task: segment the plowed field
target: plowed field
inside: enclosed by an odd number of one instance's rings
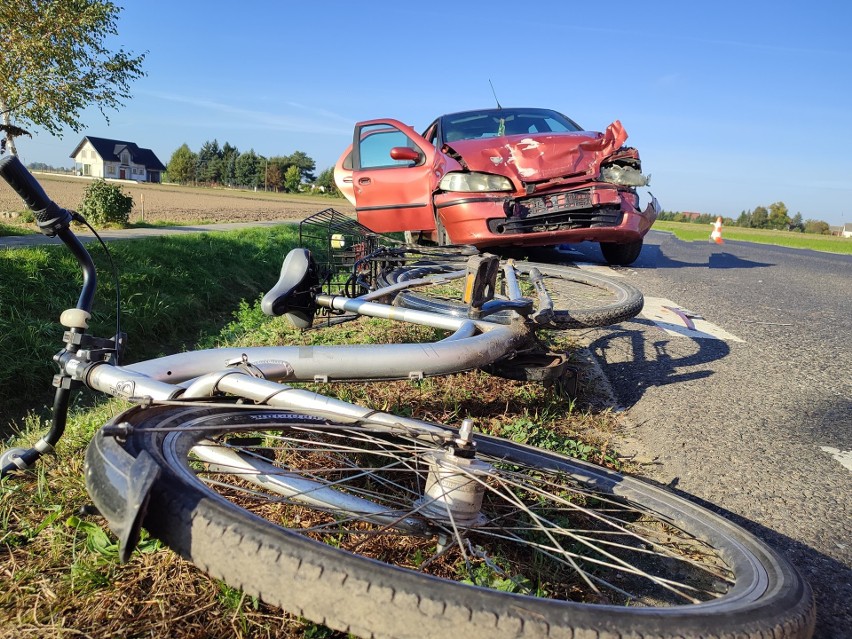
[[[144,222],[209,223],[285,220],[298,220],[326,208],[334,208],[341,212],[354,214],[354,209],[346,200],[317,196],[256,192],[251,191],[123,182],[117,182],[125,193],[133,197],[134,205],[130,222],[142,221],[144,215]],[[90,179],[39,173],[35,175],[48,195],[62,207],[74,210],[79,206]],[[3,184],[0,188],[0,213],[20,211],[24,208],[21,201],[14,192]]]

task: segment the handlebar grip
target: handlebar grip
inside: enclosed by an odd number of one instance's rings
[[[0,175],[20,196],[28,207],[34,214],[40,229],[45,235],[54,236],[61,230],[69,226],[72,218],[70,213],[66,210],[61,208],[49,198],[35,178],[24,166],[16,156],[9,155],[0,159]]]

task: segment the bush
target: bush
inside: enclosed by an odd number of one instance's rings
[[[82,201],[78,210],[92,225],[100,227],[110,225],[127,226],[133,205],[132,196],[124,194],[119,186],[108,183],[100,178],[87,187]]]

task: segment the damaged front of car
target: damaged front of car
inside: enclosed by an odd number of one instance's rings
[[[496,136],[445,141],[440,151],[458,162],[462,170],[444,174],[433,197],[436,213],[448,236],[454,241],[486,246],[538,246],[587,241],[600,242],[605,258],[612,263],[630,264],[637,257],[644,237],[660,211],[655,198],[642,210],[636,188],[647,186],[649,178],[643,174],[637,149],[624,146],[628,134],[617,120],[602,133],[578,130],[560,132],[507,134],[501,129]]]

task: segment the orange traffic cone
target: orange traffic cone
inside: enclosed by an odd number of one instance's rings
[[[723,244],[722,233],[722,218],[720,215],[715,222],[716,223],[711,223],[713,227],[713,230],[710,235],[710,241],[719,244]]]

